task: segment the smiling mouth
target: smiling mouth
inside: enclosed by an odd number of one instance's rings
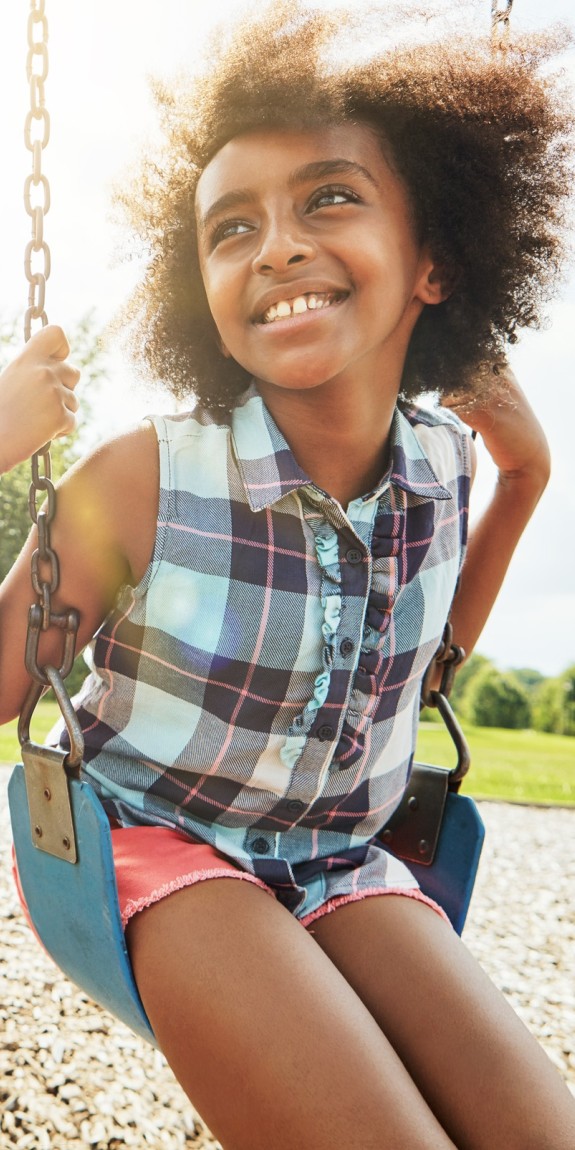
[[[308,311],[324,310],[341,302],[347,297],[347,293],[341,292],[329,292],[323,293],[312,292],[301,294],[294,298],[281,300],[267,308],[265,312],[255,321],[260,324],[272,324],[278,320],[285,319],[303,314]]]

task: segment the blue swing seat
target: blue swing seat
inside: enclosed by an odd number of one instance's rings
[[[120,1019],[136,1034],[158,1046],[136,987],[125,942],[117,894],[109,823],[101,804],[90,785],[77,779],[69,779],[68,784],[78,858],[75,864],[37,849],[32,837],[24,767],[19,763],[11,775],[8,792],[16,859],[21,885],[35,930],[47,951],[63,972],[91,998]]]
[[[401,853],[402,857],[419,884],[422,892],[441,906],[458,935],[462,935],[470,903],[485,835],[485,829],[475,803],[469,796],[447,791],[441,826],[432,862],[427,864]],[[387,842],[385,829],[380,836],[385,846],[394,853],[393,839]],[[440,768],[434,768],[446,775],[450,773]]]
[[[22,887],[34,927],[46,950],[66,975],[100,1005],[122,1020],[131,1030],[154,1045],[158,1046],[136,987],[125,942],[116,887],[110,830],[105,813],[91,786],[77,778],[66,776],[73,828],[68,833],[75,842],[77,862],[41,850],[33,837],[24,765],[16,765],[9,783],[9,801],[17,864]],[[483,825],[472,799],[447,791],[449,772],[440,768],[422,768],[416,765],[412,773],[412,791],[408,788],[399,816],[400,831],[383,830],[381,837],[384,844],[404,858],[407,854],[401,850],[402,821],[410,822],[419,771],[427,778],[429,770],[441,781],[435,842],[423,853],[416,818],[415,857],[426,852],[428,865],[407,860],[423,891],[443,907],[457,932],[461,934],[469,905],[484,834]],[[64,771],[62,762],[46,769]],[[45,795],[53,783],[40,783]],[[44,748],[31,748],[41,753]]]

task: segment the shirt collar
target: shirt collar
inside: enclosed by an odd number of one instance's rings
[[[294,490],[306,486],[320,492],[296,461],[290,448],[253,384],[231,414],[231,433],[234,452],[249,504],[254,512],[272,505]],[[390,430],[390,465],[378,486],[365,496],[365,500],[377,497],[392,483],[412,494],[432,499],[443,500],[452,498],[449,491],[441,485],[426,456],[408,419],[400,410],[396,408]]]

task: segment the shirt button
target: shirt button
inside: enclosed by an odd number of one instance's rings
[[[351,654],[354,649],[354,645],[353,641],[349,638],[344,638],[340,645],[340,651],[343,656],[347,656]]]
[[[287,804],[287,810],[293,813],[297,813],[301,812],[304,808],[304,803],[299,800],[290,800]]]
[[[270,846],[267,840],[263,837],[259,837],[252,841],[252,849],[258,854],[266,854],[270,851]]]
[[[317,736],[320,741],[329,741],[333,740],[335,733],[334,728],[328,724],[324,724],[319,727],[317,732]]]
[[[363,556],[362,552],[358,549],[354,548],[350,548],[346,553],[346,561],[352,565],[360,564],[363,560]]]

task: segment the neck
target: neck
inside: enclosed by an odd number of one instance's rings
[[[379,481],[386,467],[389,434],[397,397],[397,389],[376,386],[369,389],[345,388],[328,383],[315,389],[291,391],[266,384],[259,384],[260,392],[277,425],[290,447],[298,463],[314,483],[326,491],[344,507],[352,500],[370,491]]]

